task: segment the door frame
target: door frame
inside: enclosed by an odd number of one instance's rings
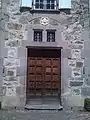
[[[59,96],[60,100],[60,104],[62,104],[61,101],[61,86],[62,88],[61,84],[62,86],[61,82],[62,84],[61,75],[61,71],[62,73],[61,68],[62,68],[61,63],[62,63],[61,60],[61,49],[63,49],[63,47],[54,47],[46,46],[48,47],[44,46],[46,47],[38,46],[26,46],[27,50],[27,64],[28,62],[28,55],[29,49],[35,49],[33,50],[37,49],[36,50],[38,49],[42,49],[46,50],[44,49],[49,50],[56,50],[60,51],[60,92]],[[26,105],[28,101],[27,96],[27,84],[28,78],[26,76]],[[27,74],[25,75],[28,75],[28,64],[27,67]]]

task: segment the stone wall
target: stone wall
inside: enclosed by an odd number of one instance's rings
[[[1,83],[2,77],[2,64],[1,51],[1,38],[0,41],[0,103],[2,100],[1,96],[2,94],[2,88],[1,90],[2,81]],[[1,8],[1,0],[0,1],[0,29],[1,27],[1,15],[2,17]],[[2,33],[2,32],[1,28],[0,31],[0,37]]]
[[[68,28],[65,32],[66,36],[66,40],[68,40],[69,41],[68,48],[72,50],[71,51],[72,55],[70,59],[68,59],[68,64],[70,68],[71,66],[72,71],[72,75],[68,78],[69,80],[69,86],[70,92],[67,92],[65,100],[67,104],[68,102],[66,101],[69,101],[70,104],[67,105],[72,106],[84,106],[84,100],[87,95],[88,94],[89,96],[89,90],[86,81],[86,75],[87,77],[86,68],[87,69],[89,69],[89,63],[87,63],[86,62],[87,58],[87,56],[84,56],[88,54],[87,51],[85,54],[86,49],[89,48],[89,41],[88,43],[87,40],[89,40],[89,22],[88,4],[88,0],[72,0],[72,10],[71,12],[72,18],[69,18],[69,21],[73,21],[73,24],[69,25],[68,24]],[[86,44],[88,45],[87,47],[86,47],[85,43]],[[87,68],[86,67],[86,63],[88,65],[87,66]],[[89,60],[87,61],[89,62]],[[89,83],[89,80],[88,81]],[[86,93],[86,96],[85,95]],[[76,102],[77,101],[79,102]]]
[[[32,14],[28,11],[22,12],[20,12],[20,1],[18,0],[6,0],[8,1],[3,0],[2,5],[2,10],[1,33],[2,37],[1,38],[1,54],[0,52],[1,58],[1,78],[2,85],[1,89],[2,107],[13,106],[17,106],[24,107],[26,99],[26,80],[27,58],[27,51],[26,46],[46,46],[63,47],[61,55],[62,59],[61,73],[62,89],[61,87],[62,95],[62,103],[64,107],[73,106],[83,106],[84,98],[88,94],[89,97],[89,85],[89,76],[90,78],[89,69],[89,37],[89,26],[88,28],[89,20],[87,19],[88,13],[88,1],[86,0],[72,0],[72,7],[71,14],[66,14],[62,12],[59,14],[40,14],[36,13]],[[31,30],[34,28],[43,28],[44,30],[44,34],[46,34],[45,30],[48,28],[57,29],[56,38],[56,42],[54,43],[48,43],[47,44],[46,39],[44,36],[44,41],[41,43],[37,43],[33,42],[33,34],[32,36],[33,31]],[[41,21],[38,19],[42,17],[42,16],[46,17],[46,15],[49,19],[49,25],[45,26],[42,26],[39,21]],[[57,19],[52,19],[52,18],[56,18]],[[88,83],[88,88],[87,86]],[[87,93],[86,95],[84,94]]]
[[[19,18],[21,14],[19,10],[20,9],[19,6],[20,5],[18,0],[9,0],[6,2],[7,1],[3,1],[2,6],[2,11],[5,11],[5,13],[8,17],[9,18],[5,21],[6,16],[5,15],[5,19],[3,15],[3,22],[4,26],[3,29],[4,35],[2,41],[3,41],[2,46],[3,44],[3,51],[2,55],[3,59],[3,77],[2,84],[3,90],[2,103],[2,107],[5,106],[5,107],[10,106],[14,107],[15,106],[23,106],[23,104],[25,104],[25,86],[24,80],[25,76],[19,76],[17,72],[20,67],[21,62],[19,57],[18,56],[18,51],[21,46],[21,40],[23,39],[23,35],[24,27],[19,21]],[[4,15],[4,13],[2,14]]]

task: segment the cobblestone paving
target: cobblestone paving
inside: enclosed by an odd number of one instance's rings
[[[83,112],[69,111],[62,111],[64,110],[60,111],[49,111],[41,110],[43,111],[38,110],[34,111],[36,110],[32,111],[28,111],[20,110],[22,111],[18,110],[16,111],[12,111],[8,110],[10,111],[5,110],[1,110],[3,111],[0,111],[0,120],[90,120],[90,113],[88,112]]]

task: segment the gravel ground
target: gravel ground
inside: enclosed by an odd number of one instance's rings
[[[0,111],[0,120],[90,120],[90,113],[88,112],[73,111],[63,111],[65,110],[60,111],[56,111],[52,110],[51,112],[51,110],[47,111],[48,110],[32,110],[28,111],[24,110],[15,110],[17,111],[13,110],[4,110]]]

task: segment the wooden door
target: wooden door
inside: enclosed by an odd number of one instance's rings
[[[39,96],[37,97],[53,96],[58,96],[58,95],[60,92],[60,86],[61,88],[60,82],[61,84],[60,75],[61,77],[60,72],[60,58],[46,57],[28,57],[28,61],[27,62],[28,66],[27,73],[27,99],[31,98],[29,97],[34,97]]]
[[[58,94],[60,90],[60,58],[44,58],[44,66],[43,64],[44,68],[44,81],[43,79],[44,83],[44,88],[43,93],[44,91],[44,96],[55,96],[53,95],[58,96]]]

